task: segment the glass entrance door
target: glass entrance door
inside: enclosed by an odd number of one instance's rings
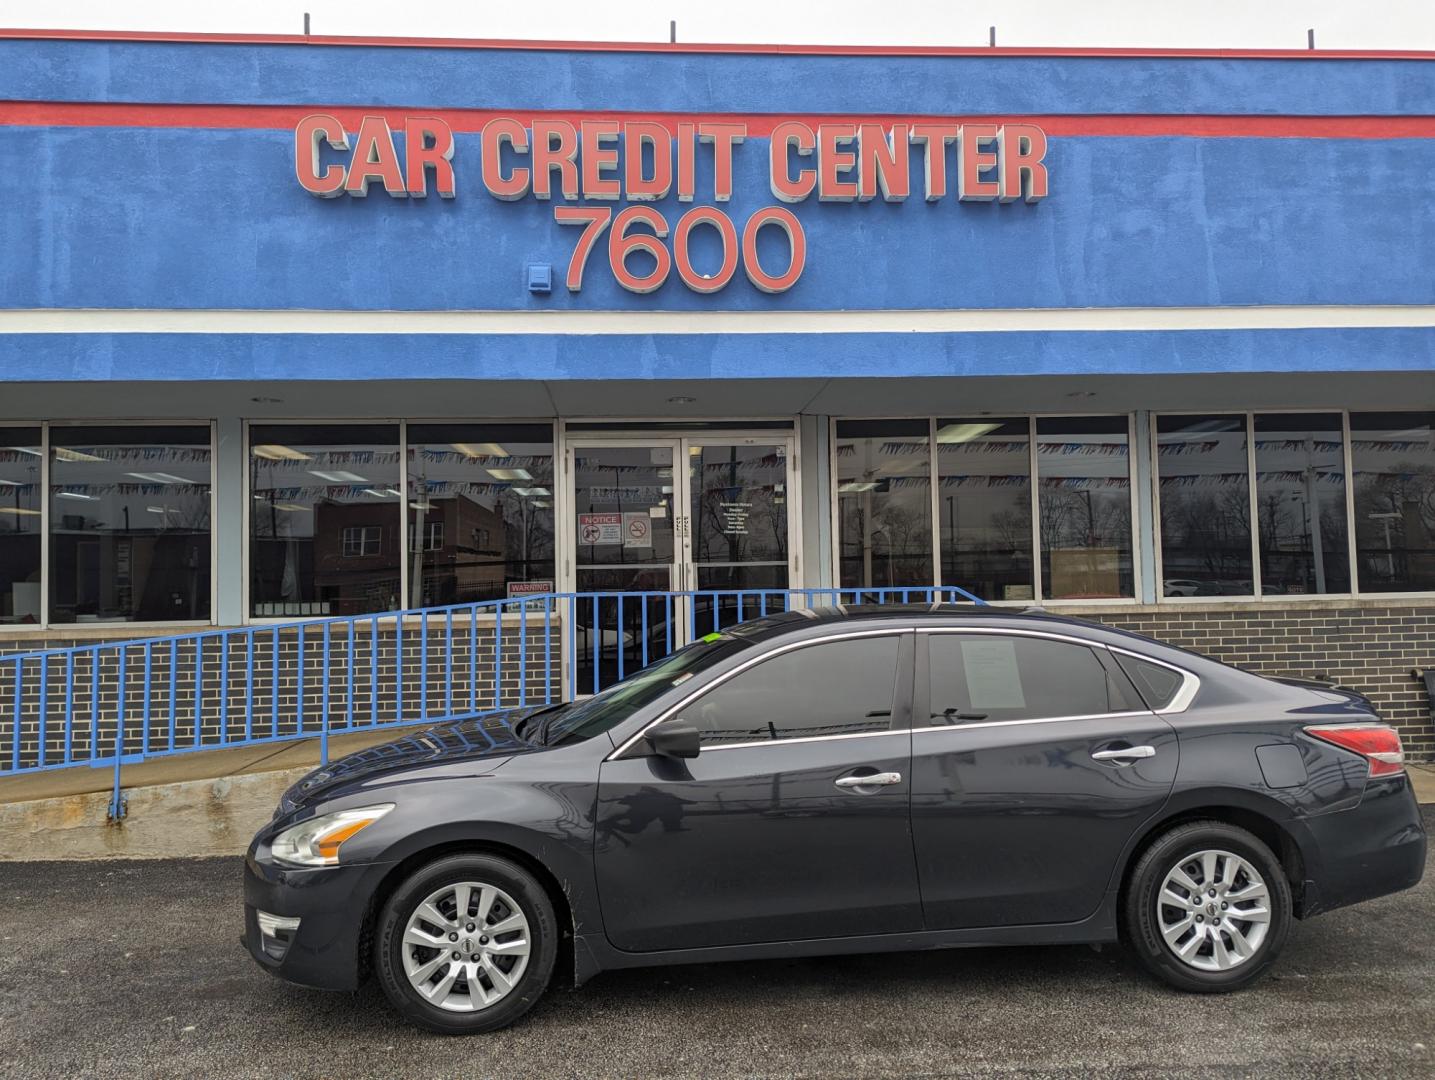
[[[574,618],[575,691],[580,694],[593,693],[660,658],[682,643],[678,631],[682,625],[670,593],[680,588],[679,488],[681,479],[674,471],[682,449],[677,439],[618,443],[570,444],[568,465],[572,483],[571,524],[575,592],[603,595],[577,603]]]
[[[688,437],[569,439],[566,470],[571,479],[568,529],[573,591],[599,596],[579,600],[573,619],[575,692],[585,695],[627,676],[698,636],[786,606],[784,591],[796,585],[791,524],[796,476],[792,442],[789,436],[709,434]]]
[[[788,441],[727,440],[687,440],[689,542],[694,633],[702,634],[785,606],[785,596],[754,594],[751,590],[787,590],[791,585],[792,555],[790,545],[789,522],[791,458]]]

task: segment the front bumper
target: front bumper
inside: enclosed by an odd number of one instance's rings
[[[258,965],[286,980],[322,989],[351,990],[358,986],[362,968],[361,941],[372,898],[392,864],[379,863],[306,869],[290,868],[257,859],[252,849],[245,862],[243,942]],[[299,926],[288,936],[287,947],[277,948],[271,936],[268,951],[258,923],[259,910],[284,919],[299,918]]]
[[[1413,788],[1407,776],[1369,781],[1360,804],[1352,809],[1305,819],[1313,851],[1320,853],[1318,866],[1307,860],[1308,875],[1301,915],[1308,916],[1408,889],[1420,882],[1426,861],[1427,839]]]

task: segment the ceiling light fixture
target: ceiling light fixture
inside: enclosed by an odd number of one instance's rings
[[[995,423],[959,423],[945,425],[937,430],[936,438],[937,444],[957,444],[964,443],[988,434],[1002,425]]]
[[[256,457],[277,461],[282,460],[305,461],[312,460],[311,456],[289,447],[277,444],[257,444],[252,447],[252,452]]]

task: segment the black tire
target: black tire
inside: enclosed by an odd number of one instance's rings
[[[552,904],[545,890],[529,871],[505,858],[481,854],[462,854],[444,857],[417,870],[400,884],[380,911],[376,925],[374,966],[385,993],[398,1011],[418,1025],[440,1034],[461,1035],[482,1033],[510,1025],[528,1012],[544,993],[551,979],[558,947],[559,933]],[[493,886],[509,896],[527,921],[529,948],[527,963],[512,989],[491,1005],[471,1011],[457,1012],[444,1009],[424,998],[411,984],[404,968],[404,931],[421,902],[444,886],[470,881]]]
[[[1188,992],[1217,993],[1245,989],[1261,979],[1276,960],[1288,936],[1293,916],[1290,886],[1280,862],[1265,843],[1247,830],[1212,819],[1181,824],[1158,836],[1142,854],[1133,871],[1124,902],[1122,928],[1124,943],[1143,967],[1169,985]],[[1163,938],[1157,897],[1168,875],[1200,852],[1213,850],[1231,853],[1248,862],[1266,883],[1270,919],[1262,939],[1248,958],[1225,970],[1202,970],[1179,958]],[[1195,960],[1210,961],[1214,944],[1209,942],[1210,928],[1203,920],[1201,927],[1193,927],[1178,944],[1187,945],[1198,928],[1209,937],[1192,955]],[[1175,924],[1180,909],[1174,905],[1166,905],[1168,923]],[[1243,937],[1253,931],[1253,924],[1242,921]],[[1219,909],[1220,895],[1215,900],[1218,918],[1228,917]],[[1221,939],[1223,948],[1232,941],[1228,934]],[[1202,912],[1202,920],[1212,917]]]

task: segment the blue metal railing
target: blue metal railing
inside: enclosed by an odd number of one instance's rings
[[[330,735],[470,718],[501,708],[546,703],[599,690],[706,633],[778,611],[833,605],[982,600],[956,587],[616,592],[544,594],[484,602],[188,633],[179,635],[0,654],[0,777],[82,766],[114,768],[112,815],[121,815],[120,766],[157,757],[317,737],[326,762]]]

